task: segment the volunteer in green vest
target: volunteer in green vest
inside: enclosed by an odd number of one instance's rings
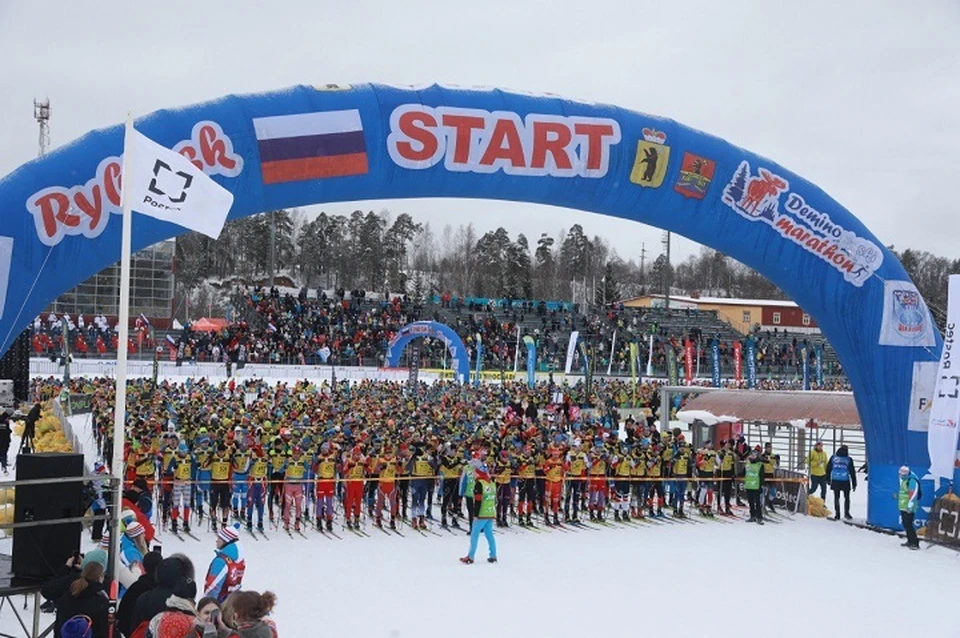
[[[750,517],[747,522],[755,522],[763,526],[763,510],[761,497],[764,480],[764,463],[761,457],[761,449],[758,444],[750,454],[745,463],[744,485],[749,505]]]
[[[810,486],[807,494],[813,494],[819,487],[820,491],[820,498],[825,501],[827,486],[827,476],[826,469],[828,458],[821,441],[817,441],[809,454],[807,459],[810,475]]]
[[[899,485],[898,504],[902,521],[907,537],[907,541],[901,545],[913,550],[919,549],[919,542],[914,524],[915,514],[918,506],[919,494],[919,481],[916,475],[906,465],[899,468]]]
[[[470,465],[475,469],[475,478],[473,490],[473,498],[475,509],[475,515],[471,529],[470,547],[468,555],[459,560],[465,564],[473,564],[480,534],[483,533],[488,543],[489,551],[488,563],[497,563],[497,553],[493,527],[496,511],[496,486],[489,475],[487,466],[482,460],[476,458],[471,460]]]

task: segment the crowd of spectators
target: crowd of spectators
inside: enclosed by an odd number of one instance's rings
[[[527,300],[458,298],[445,294],[429,299],[427,304],[416,302],[403,295],[369,294],[362,290],[308,291],[305,287],[295,294],[274,288],[237,288],[232,296],[233,321],[216,330],[200,330],[189,324],[166,342],[163,354],[186,361],[317,365],[322,364],[384,366],[387,344],[401,327],[416,320],[433,320],[450,325],[462,338],[473,362],[479,337],[483,344],[483,370],[512,370],[526,367],[526,348],[521,347],[521,337],[531,335],[537,343],[537,370],[564,371],[571,332],[577,331],[594,355],[593,374],[631,375],[631,343],[636,343],[638,373],[645,374],[648,362],[655,376],[666,376],[670,355],[682,361],[686,342],[693,344],[695,368],[701,376],[711,374],[711,341],[717,339],[721,369],[727,377],[735,371],[734,342],[741,341],[741,357],[747,357],[746,339],[722,323],[714,313],[680,310],[625,308],[620,302],[601,308],[582,309],[578,304]],[[807,345],[810,371],[815,367],[814,343],[823,344],[822,375],[830,378],[844,375],[840,365],[821,337],[757,329],[753,335],[758,376],[801,376],[803,345]],[[41,354],[59,353],[64,322],[68,325],[72,352],[88,356],[107,355],[116,349],[116,332],[101,315],[85,327],[81,316],[75,326],[68,314],[58,319],[53,313],[45,321],[39,316],[32,326],[34,349]],[[421,367],[446,368],[447,352],[442,341],[425,339],[421,345]],[[138,317],[129,344],[133,353],[151,349],[149,323]],[[578,353],[573,370],[584,371]],[[747,363],[741,358],[741,372]]]

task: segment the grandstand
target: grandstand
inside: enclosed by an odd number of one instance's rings
[[[429,298],[421,305],[402,296],[352,291],[236,288],[230,295],[232,323],[218,333],[189,330],[158,331],[150,337],[131,339],[133,358],[153,358],[153,344],[187,342],[187,359],[201,361],[222,361],[225,354],[236,361],[238,345],[245,342],[251,361],[285,364],[385,365],[384,352],[390,337],[404,324],[425,318],[452,326],[473,352],[477,333],[484,341],[484,369],[491,370],[525,367],[525,349],[517,348],[518,337],[531,334],[538,342],[538,371],[563,370],[570,333],[575,330],[598,352],[595,374],[629,375],[629,343],[637,341],[640,354],[639,371],[644,372],[649,357],[655,376],[666,376],[668,343],[679,348],[688,337],[698,345],[700,375],[705,376],[710,368],[708,345],[715,337],[720,343],[722,375],[734,376],[733,343],[746,338],[716,311],[693,308],[627,307],[621,302],[587,309],[562,301],[473,298],[460,299],[447,295]],[[757,327],[753,333],[757,343],[758,375],[770,377],[796,377],[800,372],[800,345],[822,345],[825,376],[843,375],[834,351],[819,333],[799,333],[778,329],[762,330]],[[61,351],[57,327],[42,319],[34,324],[33,344],[36,355],[56,355]],[[71,330],[72,356],[110,357],[116,346],[105,332],[86,335],[87,351],[75,347],[79,331]],[[440,342],[425,344],[421,354],[423,367],[444,368],[446,353]],[[652,334],[653,356],[648,357]],[[98,336],[101,347],[91,347]]]

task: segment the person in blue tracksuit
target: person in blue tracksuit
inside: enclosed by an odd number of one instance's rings
[[[834,496],[835,521],[840,519],[840,495],[844,495],[844,519],[851,519],[850,508],[850,490],[856,491],[857,485],[856,471],[852,460],[849,456],[849,451],[846,445],[841,445],[828,462],[826,472],[830,479],[831,486]]]

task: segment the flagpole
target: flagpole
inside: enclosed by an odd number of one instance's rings
[[[119,577],[119,527],[122,495],[126,400],[126,384],[128,349],[129,299],[132,222],[131,202],[129,197],[131,189],[122,189],[121,263],[119,291],[118,322],[118,346],[116,370],[116,398],[114,422],[113,450],[111,470],[117,480],[112,511],[112,526],[110,537],[110,547],[113,564],[111,590],[111,601],[117,601]],[[133,117],[128,113],[125,129],[124,148],[122,163],[122,179],[129,175],[132,166],[130,141],[133,133]]]

